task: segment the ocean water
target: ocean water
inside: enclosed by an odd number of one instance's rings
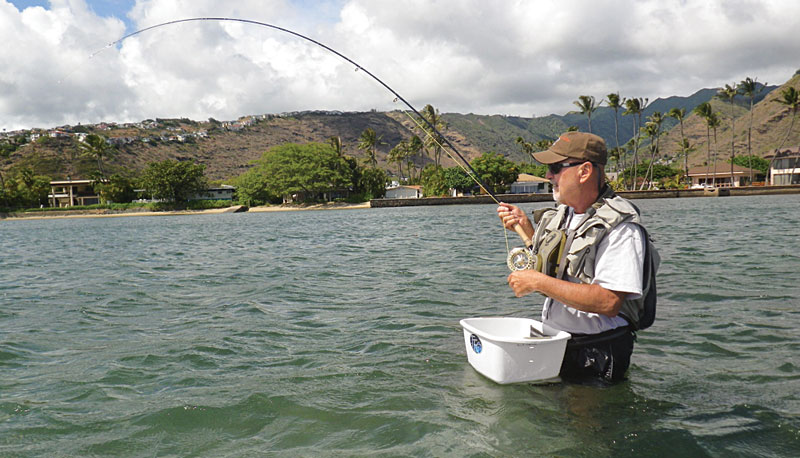
[[[505,282],[505,237],[492,205],[178,216],[0,221],[0,456],[743,456],[800,457],[800,196],[635,200],[662,256],[658,318],[653,327],[639,334],[627,382],[608,388],[560,384],[499,386],[475,372],[467,362],[459,319],[494,314],[538,318],[542,296],[515,298]]]

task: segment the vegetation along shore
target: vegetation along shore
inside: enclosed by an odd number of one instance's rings
[[[174,119],[152,119],[131,123],[106,123],[4,132],[0,136],[0,212],[14,216],[35,209],[64,211],[66,206],[89,215],[199,212],[238,205],[253,208],[290,204],[310,205],[328,202],[364,205],[384,197],[391,186],[415,186],[424,197],[442,198],[454,195],[485,194],[443,146],[444,137],[457,148],[493,194],[506,194],[522,173],[543,178],[546,168],[531,161],[531,153],[546,149],[559,134],[570,129],[596,133],[606,139],[611,159],[606,169],[611,185],[618,191],[637,192],[711,187],[729,195],[727,188],[800,184],[800,134],[795,127],[800,100],[800,71],[779,87],[762,84],[750,77],[725,87],[700,90],[690,96],[652,100],[613,93],[600,97],[579,94],[574,103],[578,110],[566,114],[532,118],[445,113],[428,104],[421,111],[422,121],[402,111],[353,113],[331,111],[251,115],[233,121]],[[232,191],[223,202],[216,202],[210,192],[219,189]],[[73,182],[86,183],[86,191],[73,186]],[[708,195],[706,189],[684,195]],[[778,175],[775,164],[786,165]]]

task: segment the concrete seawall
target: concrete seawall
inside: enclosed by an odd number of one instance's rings
[[[371,208],[441,205],[490,204],[495,202],[488,194],[478,196],[452,197],[433,197],[410,199],[371,199],[370,204]],[[786,194],[800,194],[800,185],[788,185],[786,186],[767,186],[724,188],[718,188],[719,196],[781,195]],[[685,189],[681,190],[624,191],[617,192],[621,196],[628,199],[684,198],[689,197],[711,197],[702,189]],[[504,202],[509,203],[548,202],[553,201],[552,194],[503,194],[497,195],[498,199]]]

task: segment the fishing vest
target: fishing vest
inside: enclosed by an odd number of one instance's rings
[[[587,211],[587,216],[576,230],[567,230],[565,222],[568,212],[568,207],[562,204],[555,209],[544,209],[534,212],[534,220],[536,227],[533,240],[536,269],[545,274],[561,279],[566,274],[587,284],[591,283],[595,275],[594,269],[597,248],[604,237],[619,224],[626,222],[634,223],[641,228],[645,245],[645,256],[643,268],[643,291],[639,299],[625,299],[619,313],[630,325],[634,330],[648,328],[655,319],[656,295],[656,272],[660,263],[660,258],[646,230],[641,224],[638,209],[628,201],[616,195],[608,186],[596,202]]]

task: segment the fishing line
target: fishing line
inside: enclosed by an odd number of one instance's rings
[[[256,25],[269,28],[289,34],[314,44],[341,58],[354,66],[356,72],[362,71],[395,96],[394,101],[401,101],[421,120],[431,129],[424,129],[418,121],[408,113],[403,111],[444,150],[452,160],[462,168],[468,176],[472,178],[484,192],[490,196],[496,203],[500,203],[496,195],[485,185],[471,165],[451,142],[427,119],[412,105],[402,96],[379,78],[368,70],[350,58],[330,47],[312,38],[286,28],[263,22],[247,19],[223,17],[196,17],[169,21],[153,25],[127,34],[92,53],[89,59],[129,38],[158,28],[181,23],[206,21],[217,22],[235,22]],[[523,239],[529,249],[532,245],[529,238],[522,232],[521,227],[517,224],[514,229]],[[459,158],[460,163],[449,153],[448,148]],[[506,239],[506,246],[508,251],[508,238],[504,227],[504,232]],[[447,148],[440,142],[439,137],[443,141]]]
[[[354,66],[356,71],[362,71],[372,78],[395,96],[395,100],[400,100],[421,119],[425,122],[432,131],[439,136],[472,172],[474,180],[498,203],[496,196],[483,184],[475,171],[466,159],[452,144],[449,140],[445,137],[403,97],[388,85],[368,70],[350,58],[330,47],[316,40],[286,28],[263,22],[239,18],[217,17],[197,17],[181,19],[160,23],[129,33],[114,41],[109,43],[103,48],[91,53],[90,59],[107,49],[112,47],[133,36],[158,28],[181,23],[205,21],[222,22],[236,22],[261,26],[284,32],[317,45],[341,58]]]

